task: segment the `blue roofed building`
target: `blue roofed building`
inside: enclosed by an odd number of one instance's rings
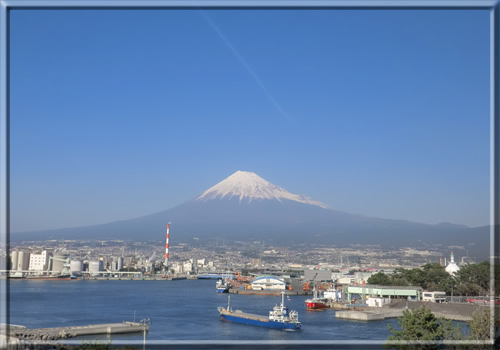
[[[274,276],[269,276],[265,275],[263,276],[259,276],[254,279],[251,284],[253,290],[285,290],[286,288],[286,282],[281,278]]]

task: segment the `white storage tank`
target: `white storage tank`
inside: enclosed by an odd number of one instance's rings
[[[31,253],[25,252],[21,250],[18,254],[18,259],[17,270],[19,271],[24,270],[28,270],[29,266],[30,254]]]
[[[73,275],[81,275],[81,273],[83,269],[83,264],[81,260],[72,260],[70,263],[70,270]]]
[[[13,250],[11,254],[10,265],[10,270],[14,270],[13,271],[17,270],[18,266],[18,252],[16,249],[14,252]]]
[[[89,273],[92,275],[98,275],[103,269],[103,262],[99,260],[89,261]]]

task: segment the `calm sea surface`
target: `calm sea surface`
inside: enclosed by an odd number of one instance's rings
[[[386,340],[390,334],[387,324],[389,323],[398,328],[396,319],[366,322],[340,320],[335,318],[335,310],[327,310],[320,312],[306,311],[304,300],[308,297],[302,296],[291,296],[287,303],[290,308],[299,312],[299,320],[303,323],[301,331],[292,332],[231,323],[220,321],[217,306],[227,306],[227,294],[216,293],[214,280],[146,281],[119,281],[67,280],[60,281],[24,280],[10,280],[10,323],[35,328],[83,325],[105,323],[118,323],[148,318],[152,321],[147,337],[147,341],[190,340],[258,340],[287,341],[306,340],[355,341]],[[274,305],[280,302],[281,296],[259,296],[231,294],[231,307],[246,312],[267,315]],[[135,335],[117,335],[112,337],[112,341],[142,340],[142,334]],[[85,339],[109,339],[111,338],[92,336]]]

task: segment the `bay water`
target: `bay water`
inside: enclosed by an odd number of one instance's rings
[[[110,323],[117,323],[147,319],[151,321],[147,338],[147,342],[158,343],[172,341],[229,341],[233,340],[288,341],[338,341],[342,343],[357,342],[385,341],[391,333],[386,325],[390,324],[399,329],[396,319],[366,322],[335,319],[335,310],[313,311],[306,310],[305,303],[306,296],[290,296],[286,303],[292,310],[298,311],[302,329],[294,332],[238,324],[221,321],[217,310],[218,306],[227,306],[229,294],[231,308],[266,316],[275,304],[280,304],[281,296],[244,295],[216,293],[214,280],[141,281],[133,280],[63,280],[59,281],[29,280],[9,280],[10,323],[31,328],[42,328]],[[78,337],[77,341],[92,339],[107,340],[113,342],[142,341],[143,335],[139,333],[122,335]]]

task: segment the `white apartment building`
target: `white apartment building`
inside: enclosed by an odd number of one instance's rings
[[[192,272],[193,272],[193,265],[192,261],[188,261],[183,263],[183,269],[184,273],[188,273],[188,274]]]
[[[170,265],[170,269],[172,270],[174,274],[183,274],[184,270],[183,267],[184,267],[182,263],[176,262]]]

